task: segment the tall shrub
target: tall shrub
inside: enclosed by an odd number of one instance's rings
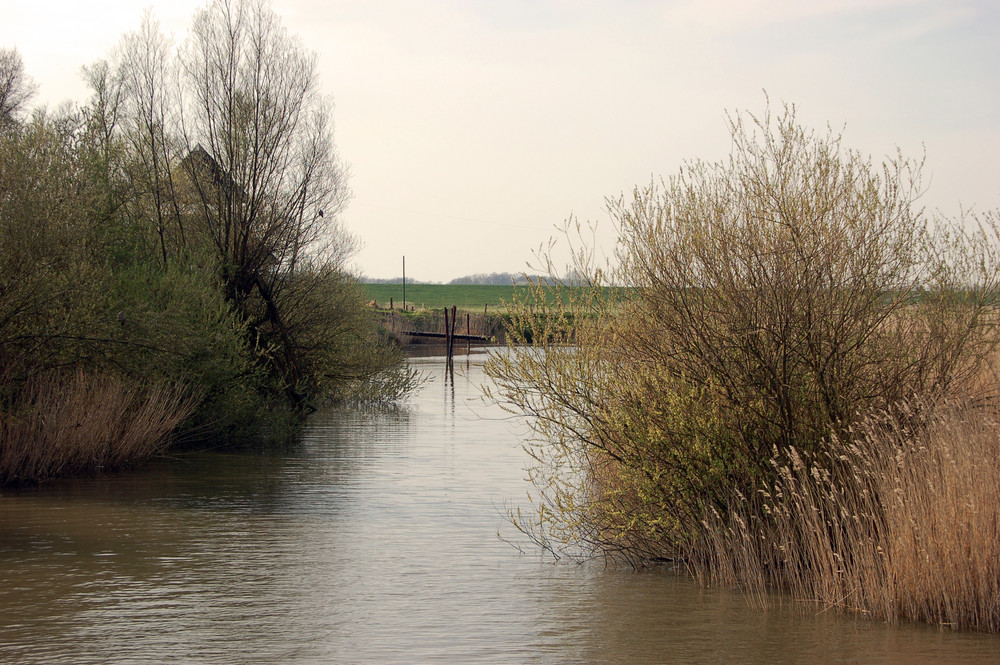
[[[749,495],[773,478],[772,458],[783,459],[793,446],[809,454],[823,451],[862,416],[910,397],[944,391],[968,379],[997,341],[990,317],[998,286],[993,220],[932,221],[919,207],[921,163],[896,156],[880,164],[843,146],[839,133],[810,131],[796,121],[793,106],[778,114],[731,116],[732,155],[722,163],[689,162],[674,176],[609,202],[610,215],[621,233],[616,267],[595,271],[586,245],[577,255],[576,275],[589,275],[584,286],[619,285],[621,298],[611,303],[598,288],[583,289],[589,299],[570,305],[580,326],[570,347],[554,329],[533,336],[535,344],[494,358],[489,367],[503,398],[533,416],[541,493],[537,518],[546,538],[579,539],[631,558],[659,556],[697,535],[707,509],[724,510],[734,496]],[[541,322],[538,308],[523,307],[516,317]]]

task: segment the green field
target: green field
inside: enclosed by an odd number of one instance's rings
[[[530,302],[532,298],[531,287],[520,285],[453,285],[431,284],[406,284],[406,299],[408,304],[416,309],[440,309],[447,307],[456,306],[460,309],[476,312],[496,312],[506,308],[505,303],[510,303],[516,294],[520,302]],[[361,284],[368,294],[368,299],[377,301],[379,307],[388,308],[391,298],[398,309],[402,298],[402,286],[398,284]],[[603,287],[606,296],[611,297],[624,291],[615,287]],[[583,287],[567,287],[561,293],[565,303],[573,290]],[[553,292],[549,291],[548,298],[553,297]]]
[[[429,284],[406,284],[406,302],[418,309],[435,309],[453,306],[468,310],[481,311],[485,308],[491,311],[504,307],[504,302],[509,302],[514,296],[515,289],[520,290],[525,296],[529,291],[524,287],[516,287],[512,285],[451,285]],[[401,284],[363,284],[369,295],[369,299],[377,301],[380,306],[388,307],[391,297],[398,308],[403,296]]]

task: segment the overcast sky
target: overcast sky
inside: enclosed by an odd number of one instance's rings
[[[273,7],[308,49],[318,52],[324,88],[335,99],[336,142],[351,171],[352,200],[344,222],[364,242],[355,267],[369,277],[397,277],[405,254],[408,277],[437,282],[472,273],[523,271],[537,246],[546,242],[569,215],[600,222],[599,243],[610,252],[615,238],[603,210],[605,198],[675,172],[686,158],[721,159],[729,149],[725,111],[764,109],[764,89],[773,101],[794,102],[801,122],[816,127],[845,127],[845,142],[878,160],[898,147],[908,156],[927,155],[925,206],[955,215],[962,206],[982,211],[1000,206],[1000,2],[964,0],[275,0]],[[79,68],[103,57],[125,32],[138,28],[145,7],[152,7],[164,30],[180,41],[199,0],[0,1],[0,46],[17,46],[47,105],[87,99]]]

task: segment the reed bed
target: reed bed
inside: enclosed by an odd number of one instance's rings
[[[989,403],[951,400],[934,404],[923,400],[865,422],[853,431],[853,441],[822,459],[808,459],[792,451],[785,460],[775,460],[777,479],[773,488],[751,497],[739,497],[725,514],[711,510],[706,517],[704,535],[688,554],[693,572],[706,583],[740,586],[763,604],[769,589],[783,589],[797,598],[832,607],[857,611],[888,622],[909,618],[957,628],[1000,632],[1000,419]]]
[[[0,412],[0,485],[31,483],[59,475],[84,474],[133,466],[145,460],[162,449],[177,426],[192,413],[197,401],[183,388],[159,384],[145,386],[114,376],[89,374],[79,371],[69,374],[49,374],[29,380],[6,410]]]

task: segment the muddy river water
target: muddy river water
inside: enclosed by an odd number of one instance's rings
[[[601,565],[554,562],[531,550],[521,553],[497,536],[517,537],[501,518],[505,505],[525,504],[525,454],[520,448],[521,426],[496,407],[480,401],[481,365],[460,359],[454,381],[447,380],[441,357],[413,361],[431,380],[405,408],[388,411],[325,410],[314,415],[298,443],[262,451],[202,451],[175,455],[138,472],[97,479],[68,481],[0,495],[0,663],[1000,663],[1000,638],[911,625],[891,627],[816,609],[790,599],[765,611],[752,607],[738,594],[700,587],[684,576],[662,569],[639,572]]]

